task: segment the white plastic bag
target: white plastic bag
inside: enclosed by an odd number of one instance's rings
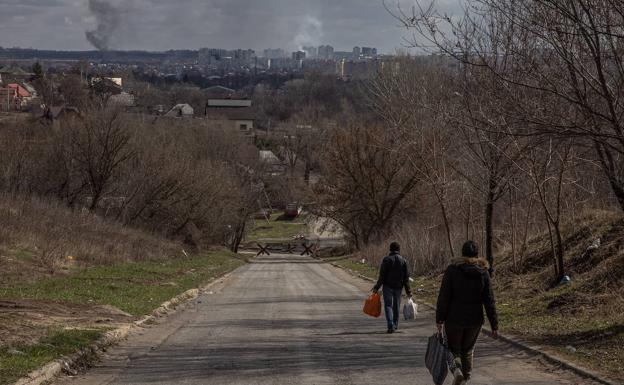
[[[415,319],[415,315],[417,314],[417,304],[410,298],[406,304],[404,304],[403,311],[403,313],[405,320],[411,320]]]

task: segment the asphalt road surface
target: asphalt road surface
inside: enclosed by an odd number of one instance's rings
[[[74,378],[60,378],[59,384],[289,384],[305,385],[338,384],[433,384],[424,364],[427,339],[434,331],[433,313],[421,310],[416,320],[400,322],[400,332],[390,335],[385,334],[385,320],[366,317],[361,311],[364,300],[371,285],[331,266],[306,257],[274,255],[256,259],[216,285],[181,311],[140,332],[107,354],[95,368]],[[490,384],[519,385],[588,384],[592,382],[543,363],[538,359],[498,341],[483,337],[477,345],[473,384],[486,385]]]

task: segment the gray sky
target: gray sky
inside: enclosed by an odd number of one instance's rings
[[[111,4],[120,23],[112,29],[109,45],[114,49],[132,49],[159,50],[209,47],[218,48],[250,48],[258,50],[265,48],[282,48],[293,50],[302,45],[332,44],[337,50],[351,50],[353,46],[373,46],[386,53],[392,53],[402,45],[402,37],[409,36],[384,9],[381,0],[94,0]],[[7,47],[17,46],[45,49],[82,50],[92,48],[85,37],[85,30],[97,30],[98,18],[89,9],[88,0],[0,0],[0,46]],[[459,0],[437,0],[438,7],[451,14],[460,13]],[[399,0],[409,8],[412,0]],[[387,0],[387,4],[396,4],[397,0]]]

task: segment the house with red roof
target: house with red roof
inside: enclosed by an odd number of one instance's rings
[[[30,93],[27,89],[20,85],[16,83],[11,83],[13,84],[8,84],[8,88],[15,89],[16,93],[19,98],[27,98],[32,97]]]
[[[28,105],[28,104],[34,97],[34,95],[21,85],[16,83],[11,83],[6,86],[6,88],[0,88],[0,110],[8,111],[13,110],[17,111],[21,110]]]

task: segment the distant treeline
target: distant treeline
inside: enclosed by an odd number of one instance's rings
[[[99,51],[95,50],[87,51],[63,51],[45,50],[14,48],[4,48],[0,47],[0,60],[83,60],[96,61],[117,62],[121,63],[128,62],[147,62],[151,61],[160,62],[168,60],[175,60],[179,61],[188,60],[195,60],[198,55],[198,51],[194,50],[171,50],[163,52],[133,51]]]

